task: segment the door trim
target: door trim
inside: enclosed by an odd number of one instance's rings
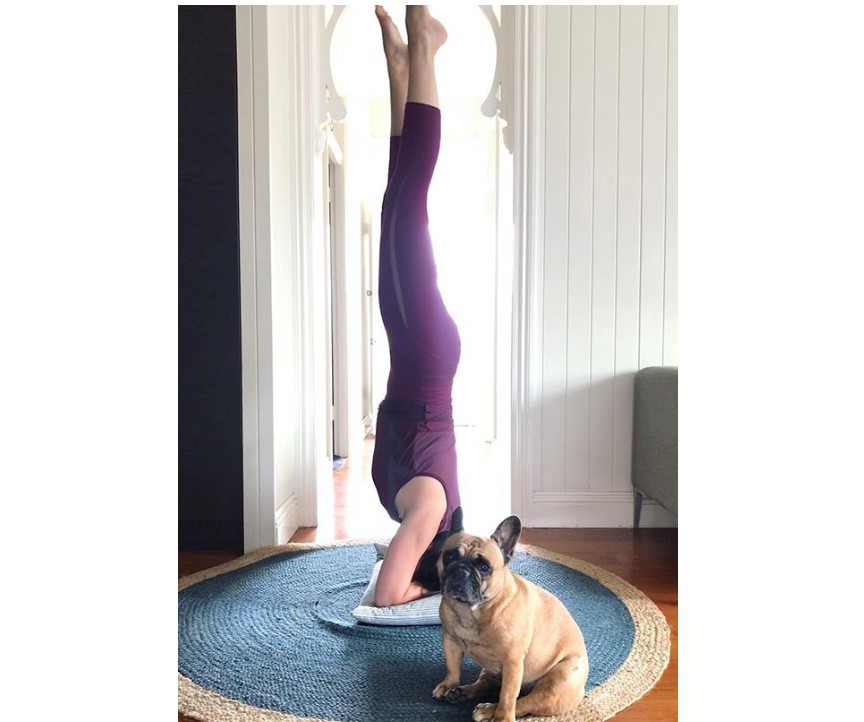
[[[320,184],[326,114],[319,64],[308,60],[320,57],[323,17],[323,6],[237,6],[239,235],[240,253],[242,382],[243,390],[243,494],[244,548],[247,553],[288,539],[299,525],[312,527],[317,521],[317,489],[319,481],[333,472],[326,451],[324,392],[324,263]]]

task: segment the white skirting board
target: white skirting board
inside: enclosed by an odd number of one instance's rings
[[[589,492],[533,491],[530,511],[522,519],[524,527],[536,528],[565,527],[602,528],[633,527],[634,496],[633,492]],[[639,528],[677,527],[679,518],[652,500],[646,499],[642,503]]]

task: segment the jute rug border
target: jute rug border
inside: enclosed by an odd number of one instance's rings
[[[581,560],[528,544],[519,544],[518,549],[579,571],[595,579],[619,597],[631,613],[635,627],[635,638],[630,654],[619,669],[601,685],[589,692],[576,711],[565,715],[530,718],[550,722],[604,722],[645,695],[658,681],[669,664],[671,645],[670,627],[660,609],[641,591],[620,577],[602,568]],[[301,717],[250,706],[205,689],[178,672],[178,709],[181,714],[206,722],[340,722],[335,720]],[[291,543],[263,549],[215,567],[181,578],[178,583],[178,591],[210,578],[235,570],[277,554],[307,550],[368,544],[375,542],[386,543],[387,539],[363,539],[325,543]]]

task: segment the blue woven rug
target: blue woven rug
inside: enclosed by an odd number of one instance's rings
[[[470,721],[474,702],[455,705],[433,699],[430,692],[445,676],[440,626],[389,627],[362,625],[350,615],[363,593],[377,557],[371,542],[323,546],[294,544],[262,551],[180,581],[178,616],[179,709],[185,714],[210,722],[245,720],[331,720],[341,722],[413,722],[417,720]],[[669,629],[662,614],[646,596],[616,576],[585,563],[521,544],[510,566],[513,571],[553,592],[565,604],[584,632],[590,667],[586,698],[577,712],[557,720],[605,720],[643,695],[657,680],[669,661]],[[462,682],[473,681],[480,672],[476,664],[466,656]]]

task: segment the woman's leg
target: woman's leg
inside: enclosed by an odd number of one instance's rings
[[[434,64],[435,53],[447,39],[447,32],[441,23],[430,16],[427,6],[406,6],[406,28],[408,36],[409,69],[409,79],[407,93],[407,101],[421,103],[435,107],[439,106]]]
[[[448,36],[441,24],[431,16],[426,6],[407,6],[406,13],[409,68],[406,105],[398,154],[385,200],[385,216],[382,220],[382,266],[391,274],[400,325],[410,330],[414,337],[424,339],[424,345],[438,357],[437,346],[444,344],[441,355],[445,368],[453,355],[455,330],[443,304],[437,284],[437,272],[429,229],[427,198],[440,147],[441,123],[435,69],[435,55]]]
[[[382,38],[390,87],[391,117],[391,138],[402,135],[406,100],[439,107],[434,65],[434,58],[437,51],[447,38],[446,29],[431,16],[426,6],[406,6],[406,26],[409,42],[403,42],[398,29],[391,17],[382,6],[376,5],[375,10],[382,32]]]
[[[408,47],[402,39],[398,29],[393,20],[382,6],[376,4],[375,9],[376,15],[381,26],[384,51],[387,67],[390,90],[391,124],[391,137],[397,137],[401,135],[403,126],[405,104],[407,100],[409,76],[409,66]]]
[[[389,333],[398,324],[399,314],[399,305],[395,283],[395,274],[391,265],[389,249],[390,242],[385,230],[390,226],[392,199],[392,181],[398,161],[408,87],[409,74],[408,47],[402,39],[396,24],[382,6],[376,4],[375,12],[381,28],[383,46],[389,82],[391,114],[391,127],[387,184],[382,203],[381,227],[382,231],[379,253],[379,306],[384,324]]]

